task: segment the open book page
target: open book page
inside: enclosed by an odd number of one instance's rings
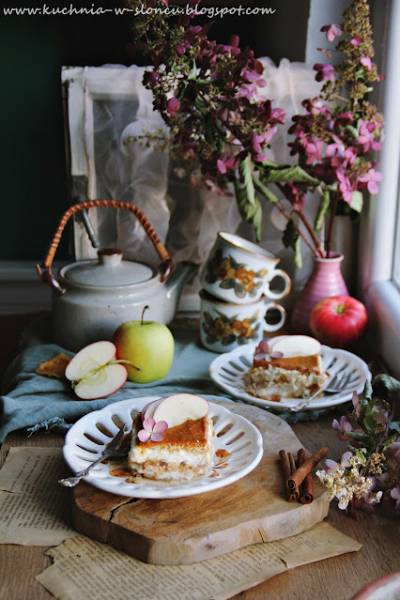
[[[69,503],[67,491],[57,484],[57,480],[66,475],[67,469],[63,460],[61,450],[56,448],[16,447],[10,449],[8,456],[0,472],[0,543],[9,543],[27,545],[41,545],[46,546],[59,544],[65,539],[76,533],[68,526],[65,513]]]
[[[57,598],[64,600],[87,600],[88,595],[93,600],[127,600],[177,600],[224,600],[238,593],[293,567],[359,549],[361,545],[324,522],[310,530],[295,537],[276,542],[254,545],[214,559],[184,566],[157,566],[143,563],[112,548],[79,535],[48,551],[49,555],[54,559],[54,564],[40,574],[36,579]]]

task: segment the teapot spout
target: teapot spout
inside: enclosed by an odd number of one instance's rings
[[[182,291],[186,282],[190,280],[194,276],[198,269],[198,266],[189,262],[183,262],[178,264],[174,271],[165,284],[166,290],[166,298],[171,307],[171,321],[175,313]]]

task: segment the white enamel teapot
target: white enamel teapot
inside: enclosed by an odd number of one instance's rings
[[[54,341],[64,347],[75,351],[87,344],[95,341],[111,339],[114,332],[121,323],[140,318],[143,309],[147,304],[146,320],[168,323],[173,319],[184,283],[194,274],[197,267],[189,263],[182,263],[174,270],[172,259],[145,215],[138,207],[131,203],[114,200],[91,200],[73,205],[64,213],[52,240],[46,257],[42,265],[36,265],[37,272],[41,280],[50,284],[53,290],[53,309],[52,313]],[[117,208],[132,212],[145,230],[161,260],[160,268],[156,270],[145,264],[124,259],[121,250],[109,248],[98,250],[98,259],[75,262],[62,267],[56,277],[52,271],[52,264],[64,229],[69,219],[74,215],[90,208]]]

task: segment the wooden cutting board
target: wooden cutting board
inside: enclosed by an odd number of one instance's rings
[[[82,482],[73,490],[73,525],[80,532],[94,539],[112,546],[148,563],[169,565],[186,564],[204,560],[239,549],[250,544],[272,541],[296,535],[310,528],[325,518],[329,508],[328,496],[316,481],[314,502],[307,505],[286,502],[277,456],[280,449],[296,452],[302,446],[290,426],[281,418],[256,407],[235,403],[222,403],[225,407],[247,418],[260,429],[264,442],[264,456],[258,467],[251,473],[237,482],[224,488],[196,496],[164,500],[134,499],[107,493]]]

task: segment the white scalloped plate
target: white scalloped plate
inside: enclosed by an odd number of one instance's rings
[[[366,363],[356,355],[344,350],[323,346],[321,354],[323,365],[325,369],[334,362],[333,366],[329,368],[329,373],[333,375],[346,366],[353,374],[353,382],[345,392],[334,394],[324,393],[308,403],[306,399],[295,398],[282,400],[278,402],[269,401],[253,396],[246,391],[243,380],[243,376],[251,367],[255,348],[257,344],[253,343],[238,348],[232,351],[218,356],[210,365],[210,376],[220,387],[232,396],[250,403],[266,408],[272,408],[276,411],[309,411],[325,409],[345,403],[351,399],[353,391],[361,393],[367,380],[371,380],[371,374]]]
[[[209,402],[209,414],[213,421],[215,434],[213,441],[215,449],[225,449],[230,453],[226,460],[227,466],[217,470],[218,477],[208,475],[191,481],[177,482],[156,481],[141,479],[139,483],[131,483],[121,478],[110,475],[110,467],[106,464],[97,465],[85,479],[89,483],[98,488],[114,494],[138,498],[154,498],[159,499],[181,497],[199,494],[223,487],[235,482],[253,470],[261,460],[263,452],[262,436],[256,427],[242,416],[235,414],[220,405]],[[123,401],[112,404],[101,410],[89,413],[76,422],[67,434],[63,451],[65,460],[74,473],[84,469],[100,455],[104,447],[117,432],[121,422],[126,425],[127,431],[131,431],[132,419],[131,412],[139,410],[158,397],[153,395]],[[110,435],[104,434],[107,429]]]

